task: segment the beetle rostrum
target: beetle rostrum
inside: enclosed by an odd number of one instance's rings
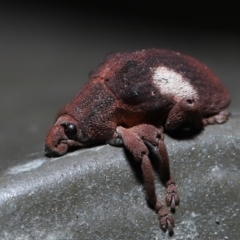
[[[193,132],[199,132],[208,124],[224,123],[228,117],[227,108],[230,102],[230,98],[226,89],[214,73],[196,59],[172,51],[155,49],[150,49],[127,53],[116,53],[107,55],[96,69],[89,75],[89,80],[72,101],[60,112],[54,125],[47,135],[45,145],[46,155],[50,157],[65,155],[71,148],[81,148],[91,145],[106,143],[113,145],[123,145],[132,155],[134,159],[141,165],[146,192],[146,197],[149,204],[158,215],[160,229],[166,231],[173,232],[174,220],[167,207],[174,209],[180,203],[175,181],[170,173],[168,153],[164,141],[164,132],[174,133],[187,129]],[[155,190],[153,168],[149,156],[150,148],[154,148],[157,156],[160,176],[166,188],[165,203],[157,197]]]

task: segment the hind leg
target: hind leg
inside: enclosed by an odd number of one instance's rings
[[[217,124],[221,124],[227,121],[229,114],[226,110],[224,110],[215,115],[207,118],[203,118],[203,122],[204,126],[208,125],[208,124],[210,125],[219,123]]]
[[[180,100],[171,110],[168,115],[164,128],[167,131],[173,131],[177,129],[185,124],[192,130],[195,131],[201,130],[203,127],[202,117],[199,108],[197,99],[186,97]]]

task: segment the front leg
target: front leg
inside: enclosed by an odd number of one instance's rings
[[[167,195],[166,199],[167,205],[171,205],[171,207],[175,207],[179,202],[179,198],[176,192],[175,184],[173,180],[171,179],[170,174],[168,158],[165,146],[163,140],[163,135],[162,130],[150,125],[145,124],[126,129],[122,127],[117,127],[116,132],[115,138],[122,139],[124,145],[132,154],[135,160],[140,161],[144,179],[147,198],[147,200],[152,208],[158,213],[159,219],[160,228],[172,232],[174,225],[174,221],[172,217],[167,210],[162,202],[157,197],[155,192],[154,177],[153,169],[150,161],[148,156],[149,152],[147,146],[143,143],[145,142],[149,143],[158,149],[160,157],[160,170],[161,176],[165,183],[167,187]],[[111,141],[112,144],[115,141]]]

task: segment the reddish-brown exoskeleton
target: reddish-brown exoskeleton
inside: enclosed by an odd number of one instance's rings
[[[96,144],[107,143],[114,145],[124,145],[141,165],[145,184],[147,199],[149,203],[158,215],[160,227],[164,230],[173,231],[174,221],[163,203],[156,195],[155,190],[153,169],[149,157],[149,149],[153,147],[158,152],[160,175],[167,190],[165,201],[167,206],[173,209],[179,204],[179,197],[176,189],[175,182],[170,173],[168,156],[164,141],[163,131],[174,132],[187,128],[191,131],[200,131],[206,124],[222,123],[227,120],[228,114],[225,110],[230,102],[230,98],[225,88],[218,79],[205,65],[190,57],[171,51],[151,49],[128,53],[118,53],[109,55],[104,59],[96,70],[91,73],[89,82],[85,85],[70,104],[61,113],[46,138],[46,145],[45,149],[47,156],[60,156],[64,154],[72,147],[83,147]]]

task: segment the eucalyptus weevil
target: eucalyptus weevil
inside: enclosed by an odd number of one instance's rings
[[[157,197],[155,192],[153,168],[149,156],[150,147],[157,150],[160,175],[166,188],[166,196],[165,201],[167,206],[174,209],[180,202],[174,180],[170,174],[168,154],[164,142],[163,132],[173,133],[187,129],[194,132],[201,131],[205,125],[226,122],[229,113],[225,110],[229,104],[230,100],[229,94],[221,82],[205,65],[190,57],[171,51],[165,50],[149,49],[128,53],[116,53],[107,55],[96,70],[92,71],[89,77],[90,79],[71,102],[59,115],[54,125],[47,135],[45,149],[46,155],[50,157],[63,155],[72,147],[84,147],[97,144],[106,143],[113,145],[123,145],[132,154],[134,159],[141,165],[145,185],[147,201],[158,215],[160,228],[166,231],[173,232],[174,220],[162,201]]]

